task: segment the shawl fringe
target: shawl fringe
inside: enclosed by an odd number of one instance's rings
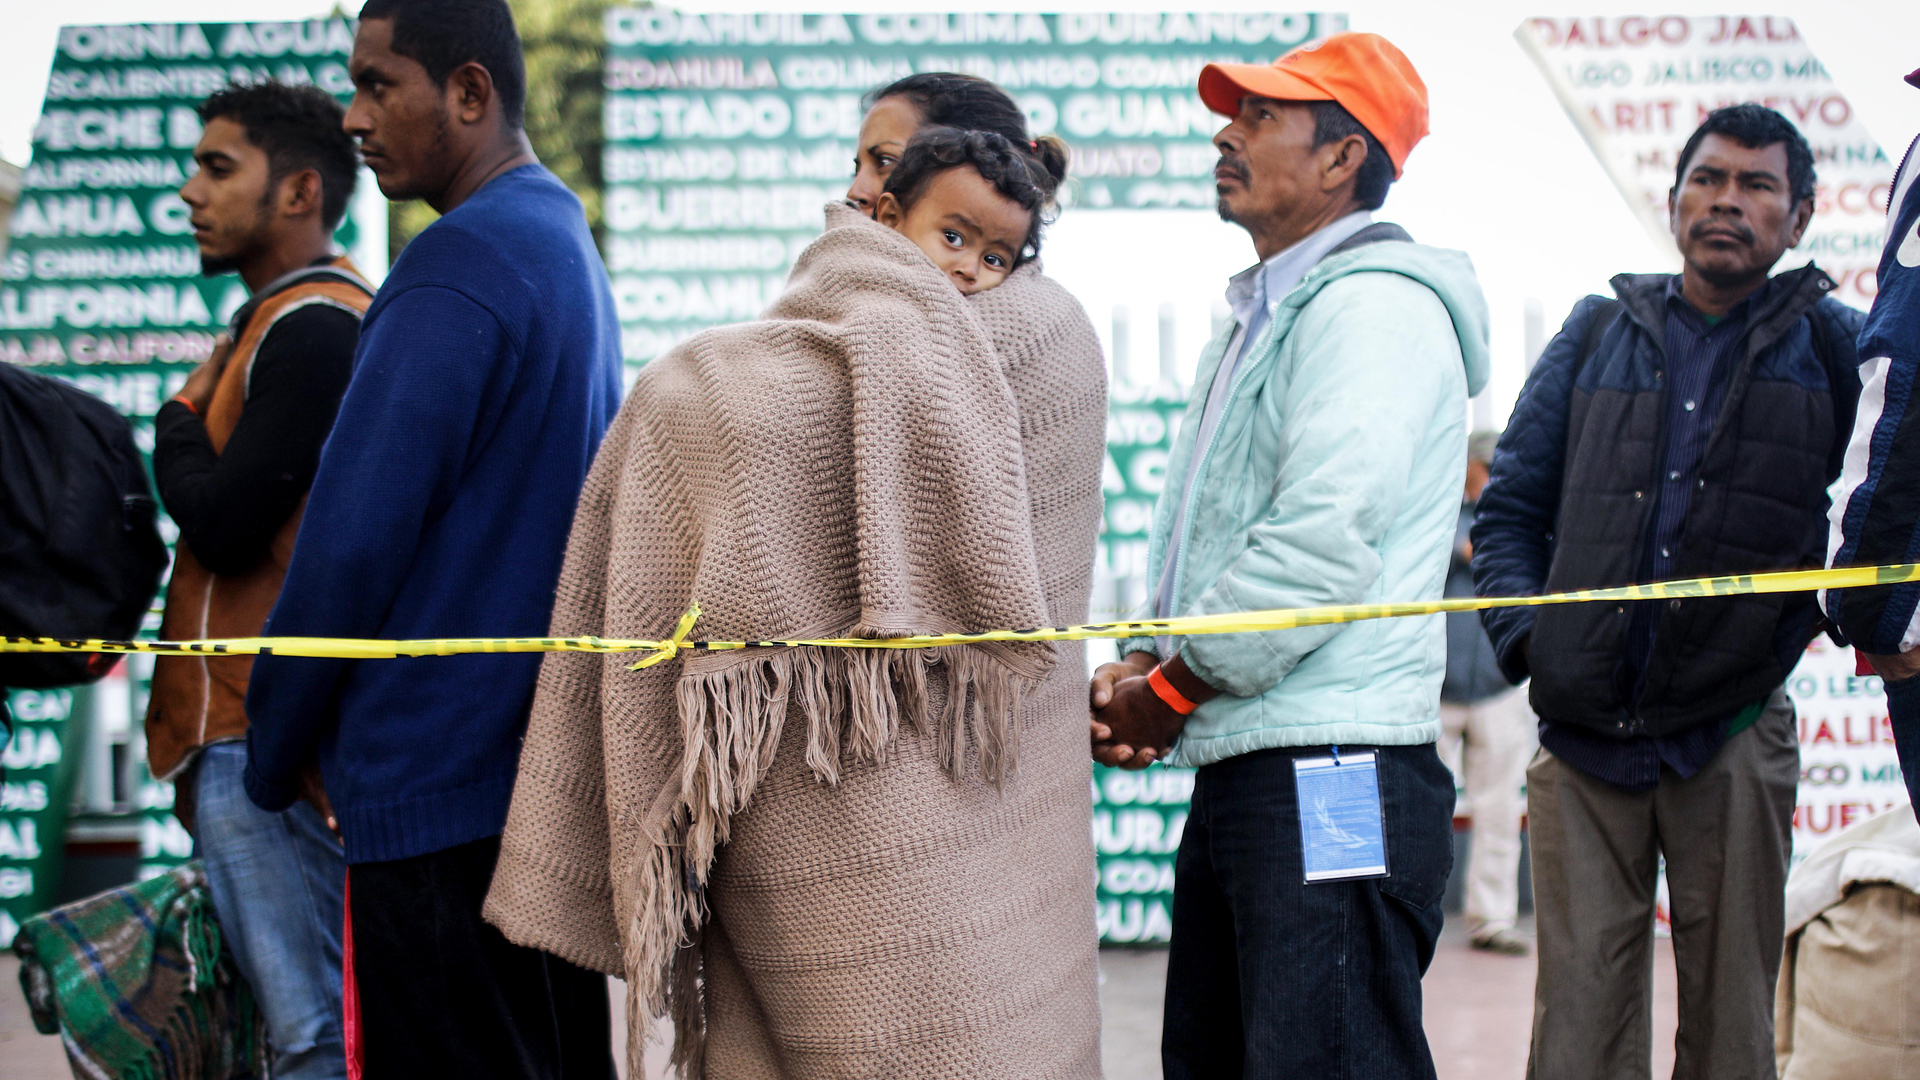
[[[963,299],[911,241],[844,206],[828,206],[825,233],[798,260],[788,288],[763,320],[706,331],[646,366],[608,432],[581,494],[550,624],[553,636],[656,637],[699,596],[707,610],[703,637],[748,638],[923,632],[1084,622],[1098,522],[1107,365],[1081,305],[1030,262],[998,288]],[[1056,903],[1033,929],[1046,939],[1006,994],[1038,1004],[1015,1025],[936,1046],[902,1027],[913,1014],[835,1002],[835,1029],[912,1042],[884,1055],[896,1074],[985,1075],[971,1051],[990,1047],[1034,1064],[1033,1075],[1098,1076],[1093,929],[1083,892],[1093,867],[1085,833],[1085,696],[1081,648],[973,642],[940,655],[837,651],[838,658],[772,651],[702,656],[633,673],[615,659],[552,653],[543,662],[486,915],[510,940],[628,977],[629,1054],[637,1077],[648,1037],[675,1028],[674,1066],[685,1077],[723,1069],[718,1042],[754,1025],[712,998],[703,943],[721,918],[773,919],[811,902],[844,903],[850,894],[836,867],[822,865],[793,891],[736,898],[708,885],[709,862],[757,784],[772,787],[730,831],[743,861],[763,829],[821,855],[848,837],[798,834],[824,805],[844,809],[855,842],[891,851],[896,842],[974,867],[967,891],[935,898],[912,895],[917,863],[862,897],[893,926],[910,926],[1042,874]],[[1006,779],[1003,808],[1033,810],[1022,837],[1037,866],[977,865],[941,771]],[[971,1013],[1000,1000],[950,967],[926,975]],[[911,783],[865,785],[851,761],[913,758]],[[891,979],[925,961],[874,944],[858,954]],[[978,928],[961,951],[1005,960],[1001,932]],[[768,990],[769,1019],[797,1005],[786,982]],[[803,929],[783,944],[803,956],[829,943]],[[843,970],[828,992],[867,977]],[[790,755],[767,764],[783,736]]]
[[[675,687],[684,740],[678,793],[634,863],[635,911],[623,953],[628,977],[627,1019],[630,1031],[647,1031],[652,1017],[670,1016],[674,1031],[672,1065],[684,1080],[704,1077],[705,1019],[701,934],[707,914],[704,893],[717,850],[728,841],[731,817],[744,810],[775,757],[787,718],[794,707],[807,722],[805,761],[819,783],[838,785],[843,758],[852,765],[885,765],[903,727],[935,737],[939,765],[957,781],[973,761],[982,780],[1003,788],[1018,755],[1018,711],[1036,680],[974,646],[956,646],[930,650],[792,648],[709,672],[683,674]],[[642,1075],[644,1040],[629,1039],[629,1075]],[[937,662],[946,666],[945,695],[930,693],[928,668]]]

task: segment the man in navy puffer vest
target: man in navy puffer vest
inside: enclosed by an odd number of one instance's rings
[[[1559,1080],[1644,1075],[1650,1049],[1650,995],[1656,872],[1665,857],[1680,983],[1676,1075],[1773,1078],[1772,994],[1781,954],[1784,891],[1799,765],[1792,707],[1780,687],[1817,627],[1818,609],[1804,593],[1490,610],[1484,620],[1509,679],[1528,678],[1542,746],[1527,774],[1539,960],[1529,1075]],[[1668,206],[1684,272],[1614,277],[1616,300],[1582,300],[1530,376],[1497,451],[1472,534],[1476,590],[1483,595],[1530,594],[1690,577],[1819,567],[1824,560],[1827,486],[1837,475],[1859,392],[1853,340],[1862,316],[1825,295],[1834,282],[1812,264],[1769,278],[1769,270],[1800,239],[1813,212],[1815,177],[1808,143],[1783,116],[1755,104],[1712,112],[1682,152]]]

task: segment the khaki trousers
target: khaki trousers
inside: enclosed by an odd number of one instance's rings
[[[1753,726],[1732,737],[1704,769],[1685,781],[1666,769],[1655,791],[1624,792],[1539,751],[1527,773],[1539,958],[1529,1080],[1644,1080],[1651,1075],[1651,1006],[1655,886],[1660,857],[1665,855],[1678,986],[1675,1080],[1774,1080],[1773,995],[1782,951],[1791,819],[1800,772],[1792,704],[1778,690]]]
[[[1465,888],[1464,912],[1471,932],[1512,928],[1517,919],[1520,830],[1525,804],[1523,789],[1528,761],[1537,746],[1536,722],[1523,686],[1471,705],[1441,704],[1442,732],[1436,749],[1464,789],[1462,804],[1473,824]]]

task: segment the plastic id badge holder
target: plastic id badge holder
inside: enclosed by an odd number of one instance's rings
[[[1336,746],[1330,756],[1294,759],[1305,882],[1310,883],[1389,877],[1375,752],[1370,751],[1342,754]]]

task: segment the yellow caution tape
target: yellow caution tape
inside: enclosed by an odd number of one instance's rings
[[[1046,628],[921,635],[896,638],[822,638],[738,641],[688,640],[700,610],[696,602],[681,618],[671,637],[659,640],[586,637],[398,640],[270,637],[186,641],[158,641],[0,637],[0,653],[142,653],[164,655],[262,655],[354,659],[518,653],[573,652],[610,654],[647,653],[634,668],[652,667],[687,650],[723,651],[762,647],[925,648],[980,642],[1028,642],[1257,632],[1459,611],[1574,603],[1634,601],[1795,592],[1894,584],[1920,580],[1920,563],[1883,566],[1700,578],[1524,597],[1477,597],[1403,603],[1324,606]]]

